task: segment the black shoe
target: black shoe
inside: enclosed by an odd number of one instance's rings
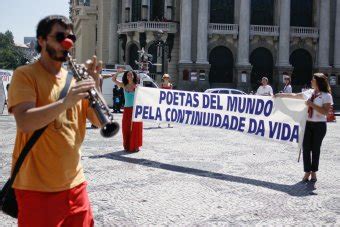
[[[304,183],[306,183],[310,180],[307,178],[303,178],[302,181]]]
[[[311,181],[313,183],[317,182],[317,178],[311,178],[310,182]]]

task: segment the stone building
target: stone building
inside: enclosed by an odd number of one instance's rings
[[[200,91],[210,87],[231,87],[238,88],[247,92],[256,89],[262,76],[267,76],[275,91],[279,91],[282,87],[283,75],[288,74],[292,76],[292,83],[294,91],[298,91],[303,87],[309,85],[313,72],[320,71],[328,74],[336,102],[340,102],[340,0],[84,0],[70,0],[70,15],[75,24],[75,32],[78,38],[75,50],[75,56],[79,61],[83,61],[95,53],[108,67],[118,64],[127,64],[136,67],[137,50],[143,48],[153,55],[152,63],[157,63],[150,68],[150,73],[156,80],[160,80],[160,74],[169,73],[172,77],[173,82],[178,89],[193,90]]]

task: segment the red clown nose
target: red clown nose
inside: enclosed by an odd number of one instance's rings
[[[73,47],[74,44],[72,40],[68,38],[64,39],[61,43],[62,47],[66,50],[68,50]]]

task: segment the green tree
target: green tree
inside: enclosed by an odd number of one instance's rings
[[[28,59],[25,53],[19,48],[15,46],[14,42],[14,38],[12,32],[8,31],[4,32],[6,33],[0,33],[0,68],[3,69],[13,69],[17,68],[17,67],[25,64],[28,60]]]

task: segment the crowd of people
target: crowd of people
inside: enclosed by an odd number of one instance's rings
[[[87,63],[87,69],[92,79],[81,81],[72,80],[69,90],[65,97],[60,97],[61,92],[67,83],[68,72],[62,68],[62,63],[66,61],[65,54],[65,48],[61,43],[68,38],[75,42],[76,38],[73,32],[73,25],[65,16],[48,16],[40,21],[37,28],[38,51],[41,55],[40,59],[35,63],[21,67],[15,70],[9,92],[8,109],[14,116],[18,127],[12,161],[13,168],[25,145],[36,129],[47,127],[28,155],[13,183],[19,208],[18,219],[19,226],[94,226],[93,216],[86,189],[86,181],[80,161],[80,148],[85,136],[86,120],[90,120],[96,127],[101,127],[100,122],[90,106],[87,99],[89,89],[96,88],[99,92],[101,77],[98,67],[98,62],[95,57]],[[263,77],[256,94],[269,96],[301,99],[305,100],[308,107],[308,116],[303,143],[304,182],[317,180],[316,172],[318,171],[321,144],[326,133],[326,116],[333,102],[330,87],[326,76],[321,73],[315,73],[311,82],[312,89],[296,94],[292,93],[291,80],[289,76],[285,77],[283,91],[273,96],[273,89],[268,83],[268,78]],[[125,71],[121,82],[115,75],[111,78],[116,85],[113,89],[114,99],[114,111],[119,113],[123,102],[124,106],[122,123],[123,145],[125,152],[138,152],[143,143],[143,122],[132,122],[132,113],[134,101],[135,91],[138,86],[137,75],[134,71]],[[169,74],[163,74],[161,89],[173,89]]]

